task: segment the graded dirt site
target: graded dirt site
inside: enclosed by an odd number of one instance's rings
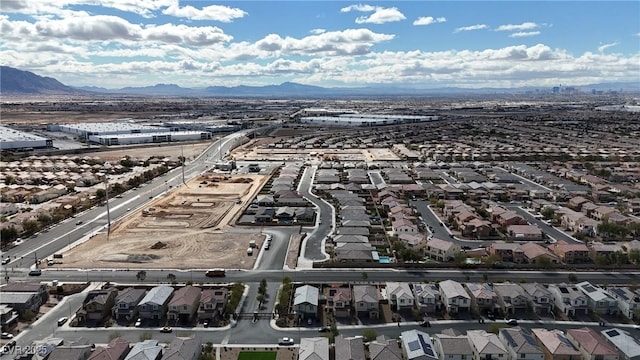
[[[248,256],[246,251],[251,240],[261,243],[263,236],[258,233],[235,233],[230,225],[234,223],[242,210],[261,189],[268,176],[258,175],[228,175],[212,173],[202,175],[171,191],[167,195],[152,201],[140,209],[113,223],[110,234],[101,233],[64,254],[64,266],[79,268],[159,268],[192,269],[224,268],[231,269],[249,269],[253,267],[256,256]]]

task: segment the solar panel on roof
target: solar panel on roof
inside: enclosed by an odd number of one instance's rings
[[[415,351],[420,349],[421,347],[421,346],[418,340],[416,340],[408,343],[408,348],[409,346],[410,351]]]
[[[536,340],[530,334],[526,334],[524,333],[522,334],[524,338],[529,344],[537,347],[538,346]]]
[[[419,338],[420,343],[425,354],[430,356],[435,357],[435,354],[430,343],[426,342],[423,336],[422,335],[418,335],[418,340]]]
[[[596,290],[593,286],[589,285],[586,285],[582,288],[586,289],[584,290],[590,293],[595,292]]]
[[[620,334],[617,330],[613,329],[606,332],[606,334],[610,337],[614,337],[620,335]]]
[[[509,344],[510,347],[516,347],[517,345],[515,341],[508,330],[506,329],[502,329],[501,332],[504,337]]]

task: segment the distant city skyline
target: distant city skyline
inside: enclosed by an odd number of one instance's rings
[[[328,87],[347,87],[386,85],[432,88],[452,86],[466,88],[577,85],[618,82],[640,82],[640,1],[630,1],[284,1],[77,0],[3,0],[0,4],[0,64],[51,76],[68,85],[114,88],[169,83],[190,87],[281,84],[286,81]]]

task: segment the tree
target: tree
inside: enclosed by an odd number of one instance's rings
[[[536,265],[544,269],[548,269],[552,267],[553,266],[552,262],[550,258],[545,256],[541,256],[535,259],[535,261]]]
[[[365,329],[362,331],[363,341],[366,342],[370,342],[376,339],[377,335],[377,332],[373,329]]]
[[[638,249],[631,249],[628,253],[628,258],[630,262],[637,265],[640,261],[640,250]]]
[[[456,252],[454,256],[454,261],[457,266],[460,266],[465,264],[467,259],[467,254],[461,251],[460,252]]]
[[[363,272],[362,271],[361,276],[363,280],[367,280],[368,278],[368,274],[367,272]]]
[[[22,222],[22,227],[25,233],[28,234],[32,234],[38,231],[39,229],[39,225],[37,221],[35,220],[27,219]]]
[[[553,219],[555,215],[555,211],[550,207],[544,207],[540,212],[543,217],[543,219],[548,220]]]
[[[99,199],[101,199],[106,197],[106,191],[103,189],[98,189],[97,191],[96,189],[95,196]]]
[[[574,273],[570,273],[568,276],[568,278],[569,282],[574,283],[578,282],[577,281],[577,277]]]
[[[12,224],[11,226],[4,228],[3,227],[0,231],[0,238],[3,244],[11,242],[18,238],[18,232],[15,227]]]
[[[142,270],[141,270],[137,273],[136,277],[139,281],[143,282],[146,278],[146,271]]]
[[[176,275],[172,274],[174,273],[169,273],[168,275],[167,273],[167,278],[170,283],[175,284],[176,282]]]

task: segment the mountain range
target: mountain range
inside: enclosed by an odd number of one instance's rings
[[[21,70],[6,66],[0,66],[0,94],[65,94],[88,95],[108,94],[113,95],[161,96],[202,97],[322,97],[370,96],[428,96],[466,94],[514,94],[529,91],[534,92],[540,90],[550,92],[549,88],[524,87],[514,88],[482,88],[476,89],[452,87],[446,87],[425,89],[408,86],[392,85],[382,85],[362,87],[342,87],[330,88],[287,82],[277,85],[255,86],[247,86],[243,85],[230,87],[222,86],[211,86],[203,88],[184,88],[174,84],[159,84],[151,86],[110,89],[94,86],[74,87],[65,85],[53,78],[40,76],[31,72]],[[589,92],[593,89],[606,91],[611,90],[630,92],[640,92],[640,84],[636,82],[628,83],[613,83],[585,85],[576,87],[585,92]]]

